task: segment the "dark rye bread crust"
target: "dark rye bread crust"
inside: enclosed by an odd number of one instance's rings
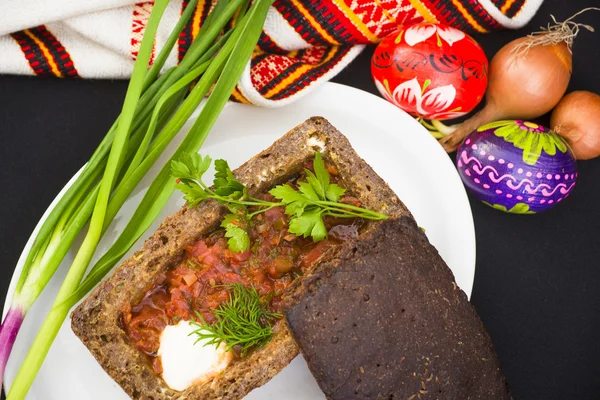
[[[165,219],[158,229],[132,257],[121,264],[107,280],[103,282],[72,313],[72,329],[111,377],[134,399],[240,399],[253,389],[266,383],[290,362],[299,352],[290,335],[284,319],[274,326],[275,336],[266,346],[252,353],[247,359],[233,364],[220,375],[207,383],[193,386],[182,392],[170,390],[160,376],[153,372],[146,356],[131,345],[119,322],[123,306],[140,300],[157,275],[180,260],[185,248],[219,225],[223,210],[215,201],[207,201],[195,208],[183,207],[179,212]],[[314,117],[293,129],[268,148],[235,170],[236,177],[247,186],[250,194],[258,194],[285,180],[299,171],[305,161],[313,157],[315,151],[319,150],[340,172],[344,185],[356,195],[365,207],[391,215],[410,215],[407,209],[381,178],[355,153],[347,139],[324,118]]]
[[[321,264],[311,277],[302,281],[299,301],[289,309],[286,316],[291,332],[317,381],[329,400],[365,399],[404,400],[446,399],[451,400],[507,400],[511,397],[490,339],[482,323],[464,292],[457,287],[452,273],[411,217],[404,217],[380,223],[361,239],[344,244],[335,257]]]

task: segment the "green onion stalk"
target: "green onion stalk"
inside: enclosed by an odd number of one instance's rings
[[[8,394],[7,400],[24,399],[50,347],[70,309],[90,291],[112,268],[154,221],[174,191],[175,183],[170,176],[170,162],[185,152],[197,152],[223,109],[249,60],[257,42],[272,0],[257,0],[248,8],[248,0],[223,0],[218,2],[180,64],[158,77],[162,66],[195,5],[195,0],[190,4],[151,69],[147,69],[155,34],[168,0],[157,0],[148,23],[126,96],[121,114],[74,184],[64,195],[41,228],[29,253],[7,316],[0,330],[0,366],[2,374],[18,331],[27,312],[51,277],[78,235],[89,221],[89,228],[48,315],[26,357]],[[152,183],[128,224],[116,241],[83,279],[100,239],[127,198],[207,94],[213,88],[198,118],[175,153]],[[223,33],[223,29],[233,17],[233,29]]]
[[[113,185],[117,178],[120,166],[126,158],[130,133],[138,105],[145,83],[145,66],[149,60],[153,44],[151,40],[146,40],[140,47],[140,61],[135,64],[134,73],[124,104],[122,113],[97,151],[82,172],[79,178],[55,208],[35,239],[32,250],[28,255],[23,271],[18,282],[11,307],[2,326],[1,336],[2,366],[2,373],[23,318],[53,274],[70,246],[64,246],[70,241],[63,239],[74,237],[88,220],[90,207],[93,206],[90,228],[81,248],[91,248],[100,239],[107,205]],[[153,37],[156,32],[160,18],[168,2],[158,2],[148,25],[148,36]],[[79,252],[73,264],[84,264],[89,261],[87,252]],[[97,188],[93,188],[97,177],[104,166],[104,173],[101,181]],[[93,187],[91,195],[85,195]]]
[[[88,221],[92,213],[100,187],[99,179],[105,169],[120,121],[132,117],[130,112],[129,116],[122,114],[113,125],[77,178],[53,208],[41,226],[28,253],[11,301],[9,310],[0,328],[0,387],[8,359],[18,332],[27,313],[53,275],[76,238]],[[142,87],[143,93],[137,102],[131,123],[124,122],[120,128],[122,132],[129,126],[124,162],[132,161],[133,153],[139,146],[148,127],[148,115],[152,112],[164,89],[167,79],[172,76],[174,67],[157,77],[185,24],[192,15],[197,0],[192,0],[155,60],[153,65],[145,76]],[[160,125],[175,111],[172,102],[160,119]],[[158,21],[154,19],[152,24],[157,25]],[[128,104],[129,108],[134,101],[130,100]],[[150,32],[156,31],[154,26]],[[143,62],[141,56],[139,63]]]

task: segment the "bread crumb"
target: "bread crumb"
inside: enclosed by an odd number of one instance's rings
[[[325,148],[325,143],[322,141],[314,137],[309,137],[306,142],[307,146],[310,147],[319,147],[319,148],[322,152]]]

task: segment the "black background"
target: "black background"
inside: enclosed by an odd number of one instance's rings
[[[578,163],[580,173],[577,188],[569,199],[544,214],[523,216],[505,214],[489,208],[470,197],[477,235],[477,265],[472,300],[490,333],[516,399],[600,399],[600,250],[600,159]],[[0,299],[6,293],[14,267],[25,243],[42,214],[59,191],[89,157],[119,112],[127,85],[125,81],[64,80],[15,76],[0,76]],[[475,36],[490,58],[504,44],[549,22],[552,13],[561,21],[583,8],[600,4],[600,0],[546,0],[533,21],[524,29]],[[600,34],[582,31],[573,46],[573,73],[569,90],[589,90],[600,94]],[[368,67],[372,48],[366,51],[333,81],[376,93]],[[590,11],[576,20],[600,27],[600,12]]]

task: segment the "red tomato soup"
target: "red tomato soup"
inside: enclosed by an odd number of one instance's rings
[[[284,214],[284,207],[276,207],[252,218],[249,231],[251,242],[250,249],[242,253],[229,251],[223,229],[219,229],[202,238],[186,249],[182,261],[159,276],[139,304],[126,305],[122,318],[125,331],[136,347],[151,357],[155,372],[161,373],[160,361],[156,357],[160,342],[160,335],[167,325],[177,324],[181,320],[198,320],[197,312],[210,324],[216,321],[212,311],[229,298],[226,284],[237,283],[256,288],[271,312],[282,312],[281,296],[295,278],[306,273],[327,250],[347,239],[357,236],[363,222],[356,219],[340,219],[327,217],[325,221],[329,237],[315,244],[311,238],[302,238],[288,232],[288,216]],[[357,199],[347,194],[341,201],[360,206]],[[271,195],[265,194],[260,197],[266,200],[275,201]],[[337,171],[329,167],[333,182]],[[295,180],[288,183],[295,185]]]

